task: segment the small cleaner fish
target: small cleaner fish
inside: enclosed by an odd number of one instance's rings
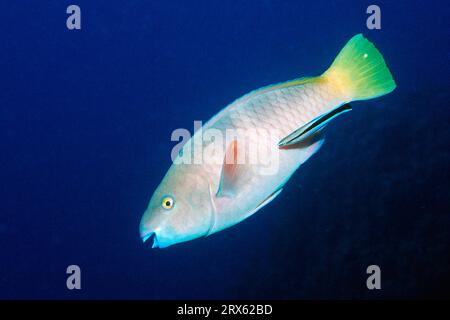
[[[251,92],[230,104],[211,119],[182,146],[172,165],[153,195],[140,223],[140,235],[143,241],[153,238],[153,246],[162,248],[178,243],[213,234],[236,224],[252,215],[280,194],[284,185],[295,171],[321,147],[323,140],[322,132],[325,125],[340,114],[351,110],[349,102],[375,98],[389,93],[395,89],[396,84],[380,52],[363,35],[359,34],[349,40],[329,68],[321,76],[300,78],[290,81],[265,87]],[[223,143],[223,148],[208,149],[214,144],[204,137],[206,132],[220,133],[227,137],[229,130],[234,130],[234,136]],[[272,159],[275,165],[269,171],[267,163],[249,160],[252,145],[267,151],[263,157]],[[184,159],[197,157],[203,161],[189,162]]]

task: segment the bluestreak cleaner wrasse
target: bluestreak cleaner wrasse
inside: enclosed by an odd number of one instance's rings
[[[321,76],[301,78],[255,90],[233,102],[212,118],[183,145],[169,170],[154,193],[140,223],[140,234],[143,241],[152,239],[154,247],[164,247],[212,234],[234,225],[252,215],[280,194],[284,185],[296,170],[319,149],[323,141],[322,133],[324,126],[337,116],[352,109],[348,102],[375,98],[389,93],[395,89],[396,85],[382,56],[372,43],[359,34],[350,39],[327,70]]]

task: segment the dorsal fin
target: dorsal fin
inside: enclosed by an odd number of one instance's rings
[[[265,86],[261,88],[252,91],[246,94],[233,103],[237,102],[241,103],[265,93],[276,90],[296,86],[302,85],[316,80],[321,80],[321,78],[319,77],[303,77],[299,78],[284,82]]]

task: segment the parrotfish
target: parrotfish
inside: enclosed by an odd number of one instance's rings
[[[350,102],[375,98],[392,92],[397,86],[381,54],[370,41],[359,34],[349,40],[326,71],[319,76],[298,78],[290,81],[267,86],[251,92],[233,102],[204,124],[180,149],[170,168],[153,194],[140,223],[140,236],[144,242],[152,238],[153,247],[163,247],[210,235],[236,224],[249,217],[262,208],[280,194],[285,184],[297,169],[319,149],[323,142],[323,129],[328,123],[339,115],[351,110]],[[216,139],[206,138],[206,132],[213,132]],[[227,139],[217,139],[220,134]],[[255,152],[255,148],[264,152]]]

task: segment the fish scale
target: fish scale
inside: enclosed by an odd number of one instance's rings
[[[300,85],[294,88],[284,88],[262,93],[255,92],[253,97],[246,97],[242,104],[239,100],[223,110],[218,116],[216,120],[205,125],[205,129],[212,128],[221,130],[243,128],[264,128],[268,130],[274,128],[280,130],[282,133],[287,134],[326,111],[335,107],[343,103],[339,98],[338,92],[331,94],[327,88],[327,84],[321,84],[318,89],[308,85]]]
[[[272,90],[262,89],[264,92],[255,91],[251,96],[246,96],[242,100],[238,100],[220,112],[215,119],[206,124],[203,129],[204,131],[213,128],[221,131],[225,137],[227,129],[261,129],[269,131],[278,130],[279,134],[272,140],[265,140],[256,134],[247,137],[250,143],[276,150],[279,154],[280,167],[277,175],[260,175],[256,174],[246,182],[247,186],[241,186],[240,194],[236,196],[236,201],[247,198],[253,191],[252,186],[260,184],[270,185],[269,190],[281,186],[303,162],[315,152],[316,148],[303,150],[301,149],[284,152],[278,150],[277,142],[286,135],[326,111],[334,108],[344,102],[339,100],[339,94],[331,95],[326,83],[314,86],[302,84],[294,87],[282,88],[276,88]],[[222,170],[222,163],[218,162],[198,169],[209,173],[204,176],[198,175],[199,184],[209,184],[214,191],[218,191]],[[255,197],[257,202],[262,203],[273,191],[263,191]],[[247,208],[243,208],[242,211],[252,212],[249,208],[255,205],[251,204]],[[256,168],[254,164],[252,169]]]

